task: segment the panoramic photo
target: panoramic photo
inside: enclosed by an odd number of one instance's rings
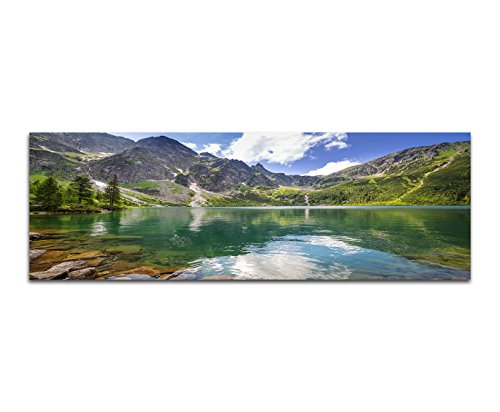
[[[148,281],[215,280],[470,280],[471,137],[469,133],[390,133],[294,132],[182,133],[154,132],[64,133],[41,132],[29,134],[29,280],[144,280]]]

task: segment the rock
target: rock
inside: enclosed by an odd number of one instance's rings
[[[68,252],[67,251],[55,250],[48,250],[43,256],[38,259],[37,264],[44,263],[59,263],[63,261],[68,254]]]
[[[44,235],[40,233],[33,232],[29,232],[29,239],[30,241],[35,240],[37,240],[45,236],[46,235]]]
[[[107,276],[116,276],[122,274],[127,271],[133,268],[137,265],[130,262],[116,261],[109,261],[99,267],[99,276],[103,275]]]
[[[150,266],[140,266],[142,267],[137,267],[127,271],[125,271],[121,274],[127,275],[128,274],[143,274],[151,276],[155,276],[159,274],[160,272],[159,270]]]
[[[29,251],[29,259],[30,261],[37,258],[48,251],[40,249],[34,249]]]
[[[136,274],[130,273],[132,274],[120,274],[120,275],[107,278],[107,280],[145,280],[147,281],[156,280],[155,278],[148,275],[142,274]]]
[[[91,259],[106,256],[100,251],[87,251],[89,252],[73,253],[64,258],[64,261],[76,260],[85,259]]]
[[[54,266],[47,270],[42,272],[36,272],[30,273],[30,279],[43,280],[50,280],[61,279],[65,277],[70,271],[80,269],[85,266],[85,261],[80,260],[78,261],[74,261],[64,262]]]
[[[180,274],[174,277],[172,277],[168,280],[177,280],[181,281],[186,280],[197,280],[197,276],[195,274],[185,273],[184,274]]]
[[[141,239],[144,237],[142,236],[122,235],[105,234],[105,235],[100,236],[100,240],[101,239],[117,240],[115,239],[123,240],[128,240]]]
[[[95,267],[89,267],[84,269],[76,270],[69,272],[67,279],[70,280],[92,280],[95,278],[95,274],[96,270]]]
[[[87,264],[92,267],[96,267],[101,265],[104,261],[106,259],[102,258],[98,257],[99,258],[92,259],[87,261]]]
[[[168,280],[176,276],[174,273],[166,273],[164,274],[163,274],[159,276],[159,280]]]
[[[128,254],[137,254],[141,251],[141,247],[133,245],[124,245],[120,246],[113,246],[106,249],[107,252],[114,254],[121,254],[119,253]]]
[[[98,275],[106,276],[104,275],[108,275],[112,272],[108,271],[103,271],[98,273],[100,274]]]

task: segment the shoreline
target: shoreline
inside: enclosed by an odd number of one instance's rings
[[[29,211],[29,216],[60,215],[105,214],[115,212],[124,212],[128,210],[139,209],[170,208],[210,209],[471,209],[471,205],[325,205],[309,206],[305,205],[301,206],[296,205],[292,206],[281,205],[279,206],[190,206],[181,205],[177,206],[161,206],[139,207],[131,207],[124,209],[111,211],[105,209],[93,212],[85,211]]]

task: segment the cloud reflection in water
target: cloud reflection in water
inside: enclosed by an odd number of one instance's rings
[[[192,263],[192,267],[178,273],[177,280],[201,278],[212,276],[230,276],[240,280],[271,280],[276,279],[299,280],[309,279],[324,280],[343,280],[348,279],[352,272],[346,265],[335,261],[335,256],[361,253],[363,249],[346,243],[351,238],[327,236],[287,236],[273,240],[261,247],[252,246],[247,249],[247,253],[236,256],[226,256],[196,260]]]

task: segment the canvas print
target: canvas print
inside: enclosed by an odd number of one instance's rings
[[[469,133],[396,133],[306,132],[171,133],[167,132],[129,133],[120,132],[88,133],[35,132],[29,134],[29,280],[157,281],[204,280],[470,280],[471,137]]]

